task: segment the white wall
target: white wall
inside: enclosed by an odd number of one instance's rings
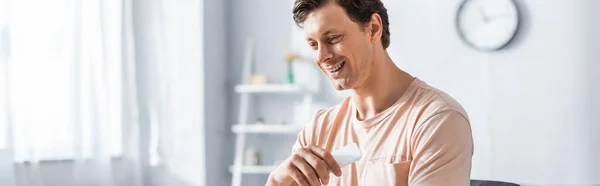
[[[227,96],[230,90],[227,84],[227,73],[226,68],[228,52],[226,50],[226,22],[227,14],[225,5],[227,1],[219,0],[204,0],[204,7],[203,11],[204,27],[204,61],[205,97],[204,101],[205,113],[205,130],[206,134],[205,138],[206,144],[206,171],[206,186],[219,185],[228,185],[231,178],[227,169],[233,157],[230,153],[233,153],[233,138],[227,123],[227,119],[231,116],[227,113],[228,101]]]
[[[452,95],[466,108],[471,119],[475,142],[475,153],[472,174],[474,178],[503,180],[526,184],[542,185],[557,184],[573,185],[600,184],[600,176],[594,175],[600,172],[599,160],[593,158],[600,150],[599,141],[591,131],[598,128],[591,109],[593,97],[590,90],[598,88],[598,68],[592,68],[600,59],[594,51],[600,50],[597,44],[589,41],[598,38],[597,32],[587,32],[592,27],[597,31],[600,18],[595,12],[600,11],[600,6],[591,0],[570,1],[552,0],[539,0],[519,1],[524,18],[523,28],[514,44],[502,51],[490,53],[475,52],[460,41],[453,25],[458,1],[442,1],[432,0],[412,1],[408,0],[398,1],[386,0],[385,4],[390,15],[392,43],[388,51],[397,64],[403,69]]]
[[[588,59],[586,76],[587,75],[590,80],[587,85],[590,89],[587,96],[592,100],[588,102],[590,110],[589,114],[591,122],[587,129],[587,136],[591,137],[591,143],[588,143],[588,159],[593,159],[588,166],[588,176],[592,177],[596,177],[595,183],[600,182],[599,174],[600,170],[600,160],[596,159],[600,156],[600,150],[598,147],[600,143],[600,135],[597,134],[600,129],[600,105],[600,97],[596,96],[600,94],[600,73],[598,72],[600,69],[600,52],[598,52],[600,48],[600,24],[598,20],[600,17],[600,11],[597,10],[600,6],[600,1],[595,1],[589,0],[584,2],[585,8],[582,12],[585,16],[587,23],[594,23],[586,25],[585,34],[587,36],[586,43],[586,55]]]

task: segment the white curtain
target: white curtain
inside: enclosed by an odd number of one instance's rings
[[[11,174],[3,179],[1,185],[37,186],[50,185],[140,185],[142,181],[139,145],[140,137],[138,132],[137,101],[135,90],[135,73],[133,55],[132,26],[129,22],[131,14],[131,2],[126,0],[26,0],[10,1],[4,0],[2,26],[3,34],[2,73],[3,115],[2,122],[4,141],[1,148],[2,153],[3,173]],[[128,179],[117,179],[125,174]]]
[[[140,113],[146,121],[139,122],[151,124],[149,133],[153,136],[159,136],[150,140],[148,145],[151,151],[148,161],[153,168],[151,174],[151,182],[155,185],[174,186],[205,185],[204,116],[204,79],[202,13],[203,5],[201,0],[144,0],[134,2],[135,13],[134,18],[137,69],[140,103]]]
[[[201,0],[164,1],[160,0],[137,1],[127,0],[0,0],[0,186],[84,186],[203,185],[204,175],[202,84],[201,41]]]

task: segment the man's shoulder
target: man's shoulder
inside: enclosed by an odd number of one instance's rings
[[[327,136],[334,127],[335,121],[340,117],[345,117],[348,112],[348,108],[349,100],[348,97],[345,101],[340,104],[329,107],[330,108],[321,109],[314,114],[311,121],[305,125],[300,133],[299,140],[301,140],[301,145],[306,145],[310,144],[312,145],[323,146],[326,141],[324,141],[323,137]]]
[[[411,110],[415,110],[419,112],[422,116],[419,120],[427,118],[443,112],[452,111],[456,111],[468,120],[468,116],[462,105],[451,96],[445,92],[430,85],[422,81],[418,80],[415,90],[411,96],[413,101]]]
[[[350,97],[347,97],[342,103],[322,109],[318,110],[313,117],[313,121],[308,124],[318,128],[329,127],[330,127],[329,124],[337,118],[335,117],[339,117],[339,114],[345,114],[349,108],[349,105]]]

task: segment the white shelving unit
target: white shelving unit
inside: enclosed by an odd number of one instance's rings
[[[247,121],[247,117],[249,106],[250,97],[254,94],[290,94],[290,93],[303,95],[304,97],[305,108],[310,108],[312,101],[312,94],[308,91],[300,86],[287,84],[269,84],[265,85],[239,85],[235,86],[235,92],[241,95],[240,104],[240,111],[238,120],[238,124],[233,125],[231,129],[237,135],[234,164],[229,169],[232,174],[232,186],[241,186],[242,174],[269,174],[273,170],[274,166],[249,166],[243,164],[243,157],[246,144],[246,134],[286,134],[295,135],[301,131],[303,125],[291,124],[249,124]]]
[[[307,112],[310,110],[312,103],[312,92],[302,86],[294,84],[270,84],[260,85],[242,84],[234,87],[235,92],[240,95],[240,99],[238,120],[238,124],[234,124],[231,129],[236,135],[234,164],[228,168],[232,175],[232,186],[241,186],[243,174],[268,174],[273,170],[274,166],[270,165],[264,166],[251,166],[243,164],[243,158],[246,145],[246,134],[260,135],[263,134],[289,134],[296,135],[301,129],[302,125],[290,124],[280,125],[282,124],[249,124],[248,119],[248,111],[250,108],[250,97],[257,94],[269,94],[270,97],[274,94],[297,94],[303,96],[303,105]],[[250,65],[252,57],[252,42],[247,42],[246,51],[243,69],[242,82],[247,83],[247,80],[250,76]]]

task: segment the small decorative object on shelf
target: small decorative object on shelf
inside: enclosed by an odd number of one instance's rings
[[[288,52],[286,56],[287,66],[287,82],[291,84],[295,83],[294,82],[294,74],[293,65],[292,63],[297,59],[299,59],[299,57],[296,53],[292,52]]]
[[[259,117],[255,123],[256,124],[265,124],[265,122],[263,118],[261,117]]]
[[[257,85],[261,85],[266,84],[268,83],[268,79],[266,75],[259,74],[255,74],[250,77],[250,84]]]
[[[287,53],[286,58],[287,63],[288,67],[287,76],[288,74],[288,79],[292,80],[293,84],[300,85],[308,89],[312,92],[317,92],[319,89],[321,78],[320,80],[321,75],[319,70],[317,70],[317,65],[313,64],[314,61],[309,57],[304,56],[300,53],[292,51]]]
[[[254,148],[251,147],[247,149],[245,155],[245,162],[244,160],[245,165],[258,165],[259,163],[259,155],[258,151]]]

